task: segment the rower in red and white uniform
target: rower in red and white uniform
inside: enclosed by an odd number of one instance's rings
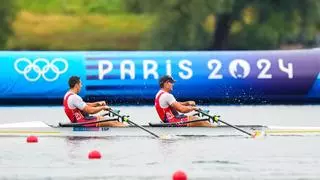
[[[105,101],[93,102],[94,103],[84,102],[83,99],[77,94],[81,91],[82,83],[79,76],[73,76],[71,77],[70,77],[68,82],[70,89],[70,90],[65,94],[63,102],[64,110],[67,116],[72,123],[90,122],[94,122],[99,120],[103,120],[104,116],[87,116],[90,114],[95,114],[100,112],[101,111],[106,110],[106,111],[110,109],[107,105]],[[116,121],[108,121],[110,122],[105,122],[89,124],[84,126],[91,127],[112,126],[126,126],[126,125],[120,122]]]
[[[163,123],[168,123],[185,122],[193,120],[195,120],[199,117],[193,116],[187,116],[179,113],[187,113],[200,109],[195,106],[196,105],[194,101],[178,102],[175,98],[170,92],[173,90],[173,86],[175,82],[175,81],[171,76],[167,75],[161,77],[159,81],[160,88],[161,88],[156,95],[155,100],[155,107],[158,114]],[[200,122],[187,123],[183,126],[213,126],[207,121],[198,121]]]

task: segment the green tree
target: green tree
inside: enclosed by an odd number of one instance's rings
[[[9,36],[13,33],[12,28],[12,23],[15,17],[16,12],[17,10],[15,2],[15,0],[5,1],[7,0],[0,0],[0,49],[2,49],[6,48],[6,44]]]
[[[142,8],[147,13],[155,14],[156,19],[150,31],[146,35],[142,45],[142,49],[172,50],[190,50],[188,49],[198,50],[207,48],[210,41],[210,34],[206,28],[206,21],[209,15],[214,13],[219,9],[219,5],[222,0],[217,0],[213,1],[207,0],[164,0],[150,1],[144,0],[142,5],[136,7]]]
[[[316,0],[263,0],[214,0],[156,0],[152,1],[144,0],[127,0],[127,8],[133,12],[141,13],[142,12],[154,14],[156,16],[156,20],[151,29],[147,34],[143,45],[143,49],[171,50],[191,50],[210,49],[214,50],[235,49],[277,49],[281,43],[291,40],[299,40],[303,42],[313,40],[317,31],[316,24],[319,24],[320,1]],[[208,18],[214,16],[214,22],[208,29]]]
[[[303,1],[297,0],[284,0],[280,1],[274,0],[267,0],[261,1],[257,0],[253,0],[245,6],[254,9],[253,15],[255,20],[250,23],[246,23],[241,19],[236,19],[241,22],[242,30],[231,34],[229,38],[232,43],[227,47],[230,49],[272,49],[279,48],[280,43],[288,43],[289,41],[301,43],[307,45],[309,41],[314,41],[317,30],[316,24],[318,24],[320,19],[320,1],[314,0],[307,0]]]

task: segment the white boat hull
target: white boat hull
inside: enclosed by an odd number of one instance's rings
[[[36,122],[16,123],[0,125],[0,136],[26,136],[30,135],[45,136],[56,136],[79,137],[97,137],[128,136],[132,137],[137,136],[151,136],[149,133],[139,128],[130,126],[131,127],[54,127],[46,124],[42,122]],[[175,136],[247,136],[247,135],[233,128],[228,126],[206,127],[155,127],[143,126],[147,129],[156,134],[160,136],[174,135]],[[271,126],[249,125],[244,126],[237,126],[240,128],[250,133],[257,132],[264,135],[311,135],[320,134],[320,127],[291,127]]]

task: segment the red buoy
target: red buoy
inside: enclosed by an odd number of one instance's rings
[[[172,180],[187,180],[187,176],[186,173],[180,170],[178,171],[176,171],[173,175],[173,176]]]
[[[37,136],[34,136],[30,135],[32,136],[28,136],[26,141],[29,143],[37,143],[38,141],[38,140]]]
[[[91,159],[100,159],[101,157],[101,155],[99,151],[95,150],[91,151],[88,155],[88,158]]]

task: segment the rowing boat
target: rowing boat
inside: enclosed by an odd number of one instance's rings
[[[128,136],[132,137],[137,136],[150,136],[150,134],[134,126],[122,127],[64,127],[51,125],[40,121],[33,121],[29,122],[25,122],[4,124],[0,125],[0,136],[26,136],[30,135],[45,136],[82,137],[97,137]],[[143,127],[157,134],[162,135],[189,136],[243,136],[244,134],[229,127],[230,126],[221,125],[214,127],[153,127],[149,125],[144,125]],[[253,125],[235,125],[244,130],[251,132],[259,132],[265,135],[301,135],[320,134],[320,127],[293,127],[275,126]]]

